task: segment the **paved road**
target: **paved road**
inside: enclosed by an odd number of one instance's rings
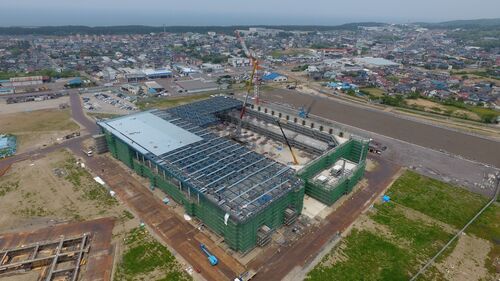
[[[99,128],[94,121],[92,121],[85,115],[83,111],[80,97],[78,93],[74,92],[73,91],[70,95],[70,103],[71,107],[72,117],[76,122],[83,126],[88,130],[91,135],[94,135],[100,133],[100,129]]]
[[[19,154],[0,160],[0,172],[3,171],[8,167],[14,163],[30,159],[38,159],[43,157],[47,154],[58,150],[68,148],[77,153],[78,154],[82,154],[82,142],[90,137],[89,135],[81,135],[83,136],[68,140],[43,148]],[[71,111],[73,119],[80,124],[91,134],[98,134],[100,131],[97,125],[86,117],[82,109],[80,97],[77,93],[72,93],[70,96]]]
[[[316,115],[348,125],[389,137],[437,150],[443,150],[453,154],[460,155],[468,159],[495,166],[500,168],[500,142],[418,122],[397,117],[391,114],[378,110],[364,108],[324,97],[318,97],[312,110],[312,114]],[[274,102],[292,105],[297,108],[304,105],[310,104],[313,96],[295,91],[287,90],[276,90],[265,94],[264,99]]]
[[[34,160],[39,159],[43,157],[49,153],[62,149],[68,148],[74,151],[81,151],[82,142],[90,137],[89,135],[79,137],[75,138],[65,141],[61,143],[52,145],[41,149],[30,151],[12,156],[4,159],[0,160],[0,171],[2,171],[14,163],[30,159]]]
[[[281,280],[292,270],[296,267],[302,268],[312,261],[321,250],[335,237],[337,232],[342,232],[356,220],[366,206],[378,198],[379,196],[390,183],[400,167],[392,164],[382,158],[376,157],[380,164],[372,172],[366,172],[366,177],[368,181],[368,186],[352,195],[352,198],[348,200],[335,211],[327,217],[320,227],[320,231],[315,231],[304,236],[294,243],[269,256],[267,260],[261,263],[254,265],[256,271],[260,266],[260,270],[253,279],[257,281],[277,280]]]

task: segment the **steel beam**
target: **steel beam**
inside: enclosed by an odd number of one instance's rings
[[[232,199],[228,201],[230,202],[230,203],[247,193],[251,191],[258,186],[259,186],[265,183],[282,174],[288,170],[290,169],[287,167],[285,167],[277,173],[271,177],[262,182],[259,183],[253,186],[249,189]]]

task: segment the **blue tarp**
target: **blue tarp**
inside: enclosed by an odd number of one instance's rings
[[[81,85],[82,83],[82,79],[80,77],[76,77],[74,78],[70,80],[69,80],[67,84],[70,85]]]
[[[277,77],[284,76],[278,73],[273,73],[275,72],[267,74],[263,76],[262,75],[262,80],[267,81],[273,80],[277,78]]]
[[[387,195],[385,195],[382,197],[382,201],[385,202],[389,202],[390,201],[390,197]]]

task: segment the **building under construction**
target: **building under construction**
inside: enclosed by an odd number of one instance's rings
[[[97,122],[105,135],[109,150],[113,155],[139,174],[150,179],[151,185],[160,188],[185,208],[187,214],[197,217],[213,231],[222,237],[231,249],[245,253],[257,245],[264,246],[270,241],[273,231],[283,225],[291,225],[302,212],[305,193],[328,205],[332,204],[342,195],[348,193],[363,175],[368,142],[349,136],[327,123],[301,119],[292,110],[277,107],[247,106],[245,117],[241,120],[239,114],[243,105],[240,100],[220,96],[205,100],[164,110],[152,110],[105,121]],[[301,153],[301,163],[292,163],[277,156],[282,149],[285,136],[293,148]],[[258,151],[263,147],[269,147],[269,152]]]

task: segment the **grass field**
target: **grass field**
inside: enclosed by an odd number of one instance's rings
[[[52,110],[40,110],[27,112],[3,114],[0,117],[0,133],[7,133],[15,135],[18,137],[18,152],[24,152],[25,150],[33,148],[42,144],[48,145],[54,142],[56,138],[62,137],[70,132],[78,130],[79,126],[71,120],[71,115],[69,110]]]
[[[1,132],[8,132],[12,133],[32,131],[38,132],[43,131],[73,130],[78,130],[78,125],[71,120],[70,110],[39,110],[35,111],[3,115],[0,119],[0,128]]]
[[[374,99],[385,98],[393,101],[391,102],[385,101],[384,104],[404,109],[404,108],[422,112],[427,112],[444,116],[448,116],[477,122],[488,123],[493,123],[497,116],[500,116],[500,111],[493,109],[480,106],[476,106],[459,102],[454,103],[449,101],[447,102],[441,102],[437,100],[429,99],[421,97],[414,99],[407,98],[399,100],[386,96],[384,91],[381,88],[367,87],[360,89],[360,92],[366,94],[369,99]]]
[[[307,276],[307,280],[407,280],[451,238],[488,200],[482,197],[455,186],[441,182],[407,171],[391,186],[387,193],[392,198],[390,203],[378,203],[356,222],[351,233],[316,266]],[[467,232],[474,237],[463,236],[449,247],[419,280],[493,280],[495,276],[494,262],[499,255],[498,239],[500,238],[500,209],[497,203],[475,222]],[[471,254],[475,249],[487,249],[483,252]]]
[[[377,98],[378,97],[382,97],[385,93],[382,89],[370,87],[366,87],[368,88],[361,88],[360,91],[368,93],[371,97]]]
[[[277,58],[281,57],[285,55],[291,56],[306,55],[310,55],[310,53],[311,53],[309,49],[305,49],[297,48],[298,49],[292,48],[294,49],[280,50],[274,50],[271,54],[271,55],[273,58]]]
[[[174,281],[193,280],[180,266],[168,249],[155,240],[144,228],[135,228],[129,232],[125,239],[125,251],[116,271],[114,280],[118,281],[129,280],[149,280],[164,281],[162,280]]]
[[[150,98],[138,101],[136,105],[140,109],[142,110],[154,108],[158,108],[160,109],[172,107],[189,103],[200,100],[208,98],[215,93],[209,92],[211,93],[206,93],[181,97],[167,98]]]
[[[458,188],[449,184],[423,176],[411,171],[407,171],[395,182],[387,193],[391,197],[393,201],[458,228],[460,228],[480,210],[488,200],[488,199],[480,195],[472,193],[462,188]]]

